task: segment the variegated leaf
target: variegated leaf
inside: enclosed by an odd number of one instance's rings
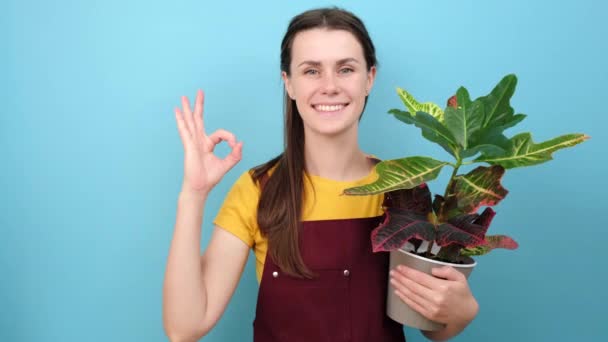
[[[491,236],[486,236],[485,240],[484,245],[492,249],[499,248],[508,249],[513,250],[518,248],[518,243],[509,237],[504,235],[493,235]]]
[[[415,116],[417,112],[424,112],[429,114],[436,118],[440,122],[444,122],[444,113],[442,109],[436,104],[431,102],[421,103],[414,99],[414,97],[405,90],[397,87],[397,92],[402,101],[411,114]]]
[[[426,183],[420,185],[409,189],[402,189],[389,192],[385,195],[385,200],[382,206],[389,207],[393,207],[412,211],[421,215],[428,215],[432,210],[432,206],[431,193]]]
[[[509,237],[504,235],[494,235],[492,236],[486,236],[484,243],[478,246],[466,248],[463,248],[460,252],[461,255],[470,256],[478,256],[486,254],[493,250],[497,248],[501,248],[513,250],[518,248],[518,243]]]
[[[452,218],[448,222],[462,230],[474,235],[478,238],[477,242],[479,246],[470,245],[468,248],[474,249],[485,243],[485,235],[495,214],[494,210],[488,207],[483,212],[481,215],[476,214],[464,215]],[[459,244],[455,242],[442,247],[438,256],[448,260],[456,261],[461,260],[461,254],[460,252],[463,247],[463,244]],[[474,218],[472,222],[470,220]]]
[[[479,166],[465,175],[459,175],[454,178],[454,192],[447,197],[455,197],[457,200],[457,205],[458,209],[465,213],[472,213],[476,212],[480,206],[493,206],[499,203],[509,192],[503,187],[500,182],[506,169],[498,165],[494,165],[490,167]]]
[[[472,214],[465,214],[449,219],[448,223],[477,237],[482,241],[484,240],[487,231],[495,214],[494,210],[490,208],[486,208],[481,215],[476,213]]]
[[[473,247],[484,243],[485,235],[494,216],[495,216],[495,212],[490,208],[486,208],[482,214],[480,215],[476,213],[472,214],[465,214],[449,219],[447,223],[443,223],[439,225],[437,234],[436,243],[440,246],[446,246],[454,244],[464,247]]]
[[[453,196],[448,196],[448,202],[440,195],[436,194],[432,204],[434,211],[438,217],[438,221],[444,222],[451,218],[464,214],[465,213],[457,208],[456,198]],[[451,188],[453,189],[453,185]]]
[[[402,189],[409,189],[436,178],[443,167],[449,163],[438,161],[434,159],[426,157],[409,157],[400,159],[383,161],[375,165],[375,170],[379,177],[372,183],[366,185],[345,189],[343,193],[347,195],[364,195],[377,194]]]
[[[477,246],[483,242],[483,238],[478,237],[473,231],[478,231],[484,228],[475,225],[472,221],[476,215],[469,215],[472,216],[457,222],[451,222],[440,224],[438,228],[437,237],[435,241],[439,246],[447,246],[453,244],[467,247],[472,246]]]
[[[435,240],[435,226],[427,220],[427,217],[415,213],[415,212],[398,208],[387,208],[385,220],[382,224],[373,230],[371,236],[373,252],[389,251],[401,248],[409,239],[417,239],[431,241]]]
[[[460,255],[467,256],[479,256],[484,255],[490,252],[492,250],[488,248],[489,247],[482,245],[477,246],[464,248],[463,247],[460,251]]]
[[[508,149],[501,153],[497,151],[487,151],[473,161],[476,162],[485,162],[494,165],[500,165],[507,169],[518,167],[530,166],[543,163],[552,159],[552,153],[557,150],[573,146],[589,139],[589,136],[582,134],[568,134],[537,144],[534,143],[530,133],[521,133],[510,139],[510,145]]]

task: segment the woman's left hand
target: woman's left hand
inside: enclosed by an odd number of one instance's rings
[[[445,324],[465,326],[474,319],[478,311],[478,304],[471,292],[466,277],[454,268],[447,266],[432,269],[432,276],[400,264],[396,269],[391,270],[391,282],[396,294],[408,305],[423,316],[431,320]]]

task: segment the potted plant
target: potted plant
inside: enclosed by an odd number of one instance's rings
[[[379,162],[375,167],[378,178],[372,183],[344,190],[345,195],[366,195],[386,193],[384,205],[385,219],[371,234],[373,252],[390,251],[390,268],[403,264],[429,274],[432,267],[448,264],[468,276],[476,264],[472,257],[485,254],[496,248],[516,249],[518,245],[513,239],[505,235],[485,235],[495,214],[491,207],[497,205],[509,193],[500,183],[506,169],[536,165],[551,160],[553,151],[579,144],[590,137],[584,134],[567,134],[539,143],[534,143],[530,133],[520,133],[508,139],[504,134],[505,130],[516,125],[525,118],[525,114],[515,114],[509,102],[516,88],[517,78],[512,74],[504,77],[488,95],[471,100],[467,89],[460,87],[454,96],[450,97],[444,111],[435,103],[420,103],[405,90],[398,88],[397,92],[408,111],[393,109],[388,112],[403,122],[421,128],[423,137],[439,145],[456,160],[449,162],[422,156],[416,156]],[[387,314],[393,319],[406,325],[426,330],[439,330],[442,324],[428,320],[411,309],[388,289]],[[445,166],[451,166],[453,170],[443,194],[432,197],[426,182],[435,179]],[[461,167],[478,163],[487,164],[478,166],[467,173],[459,174]],[[479,213],[481,207],[486,207]]]

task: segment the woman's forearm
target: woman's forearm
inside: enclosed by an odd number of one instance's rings
[[[205,203],[208,195],[183,191],[179,194],[175,227],[168,257],[163,289],[163,321],[165,330],[170,339],[184,341],[195,339],[203,333],[201,330],[205,315],[207,302],[205,285],[202,277],[200,249],[201,228]]]

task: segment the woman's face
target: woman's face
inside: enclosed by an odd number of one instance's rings
[[[374,66],[368,71],[362,47],[353,34],[343,30],[313,29],[297,33],[292,45],[292,57],[289,77],[284,71],[282,75],[288,95],[296,101],[297,108],[303,120],[306,134],[339,135],[357,128],[358,120],[363,110],[366,96],[371,89],[375,76],[376,70]]]

